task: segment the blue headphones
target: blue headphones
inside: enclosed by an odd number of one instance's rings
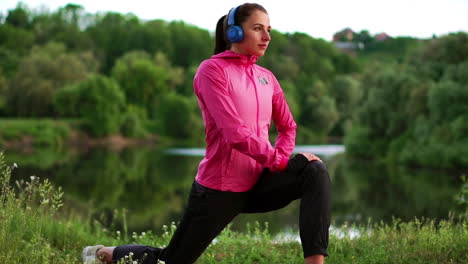
[[[229,42],[234,43],[235,43],[239,42],[243,40],[244,36],[243,30],[241,26],[236,25],[235,20],[235,16],[236,12],[239,7],[240,6],[234,7],[236,8],[231,9],[228,15],[227,27],[226,32],[226,38]]]

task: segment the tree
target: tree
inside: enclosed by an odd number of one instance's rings
[[[32,19],[31,28],[35,36],[37,45],[43,45],[49,42],[60,42],[64,43],[68,50],[79,51],[87,50],[93,47],[93,43],[87,34],[81,30],[80,23],[84,23],[88,18],[88,16],[80,5],[69,4],[65,7],[62,7],[54,13],[47,13],[45,12],[36,14]]]
[[[195,115],[195,106],[194,102],[187,98],[174,93],[166,94],[163,99],[159,117],[161,133],[167,136],[179,139],[189,139],[195,137],[197,133],[203,134],[199,130],[201,123],[199,119]]]
[[[120,130],[125,137],[143,137],[147,135],[147,132],[144,125],[147,119],[146,109],[133,105],[128,105],[127,109],[123,116]]]
[[[38,117],[53,116],[52,98],[54,93],[65,86],[85,79],[88,74],[88,66],[78,55],[66,52],[64,45],[59,43],[50,43],[42,47],[36,47],[32,50],[30,55],[21,60],[18,72],[10,82],[7,95],[7,110],[11,116],[34,117]]]
[[[87,127],[92,135],[100,137],[118,133],[122,122],[122,116],[125,112],[126,108],[126,100],[124,94],[116,81],[107,77],[100,75],[93,75],[79,84],[78,89],[80,92],[79,110],[80,116],[84,118]]]
[[[117,61],[112,71],[112,76],[117,81],[124,92],[129,103],[145,108],[152,117],[153,106],[149,105],[151,104],[157,103],[158,98],[169,91],[170,72],[167,68],[160,66],[154,64],[150,55],[144,52],[129,52]]]
[[[34,43],[34,35],[29,31],[25,29],[21,28],[17,28],[11,25],[7,24],[0,24],[0,47],[7,49],[11,52],[18,54],[22,56],[26,55],[30,50]]]
[[[15,9],[9,10],[8,14],[5,21],[7,25],[8,24],[18,28],[22,28],[25,29],[29,27],[30,23],[30,15],[28,10],[26,6],[21,2],[19,2],[16,7]]]
[[[468,113],[468,90],[466,86],[462,85],[451,80],[446,80],[448,81],[443,81],[436,84],[430,89],[428,97],[428,103],[430,112],[430,116],[435,123],[439,123],[450,122],[462,115]]]
[[[203,60],[207,58],[211,55],[214,48],[213,43],[214,43],[208,31],[200,29],[194,26],[188,25],[181,21],[174,21],[168,24],[171,42],[173,46],[173,52],[167,55],[172,63],[177,66],[181,66],[185,68],[189,67],[192,65],[198,65]]]
[[[365,47],[374,41],[374,39],[370,34],[368,30],[361,30],[359,33],[355,34],[354,39],[353,37],[353,42],[361,43],[364,44]]]
[[[7,80],[3,74],[2,69],[0,66],[0,116],[4,116],[5,112],[6,99],[7,81]]]
[[[336,125],[334,133],[338,136],[343,136],[345,132],[346,127],[349,126],[354,117],[354,110],[357,108],[361,93],[358,81],[353,78],[349,76],[338,76],[333,83],[331,87],[331,92],[332,96],[335,100],[337,109],[339,114],[339,119]]]
[[[325,88],[323,82],[317,81],[313,86],[310,92],[306,95],[301,114],[301,123],[318,135],[326,135],[332,129],[339,117],[338,112],[336,108],[335,101],[329,96],[325,92]]]
[[[96,15],[94,18],[94,24],[89,26],[86,30],[86,34],[93,40],[97,52],[103,59],[102,72],[106,74],[110,72],[113,67],[116,60],[130,50],[141,50],[142,41],[140,32],[141,24],[138,18],[133,15],[129,15],[125,16],[121,14],[112,12],[109,12],[104,15]]]
[[[347,152],[371,157],[378,157],[403,164],[444,168],[468,167],[468,141],[466,124],[468,109],[466,105],[468,94],[466,87],[468,83],[468,54],[465,49],[468,45],[468,33],[458,33],[431,40],[413,51],[404,61],[387,65],[383,67],[371,67],[362,75],[361,86],[363,90],[363,94],[358,111],[358,119],[346,137],[346,146]]]

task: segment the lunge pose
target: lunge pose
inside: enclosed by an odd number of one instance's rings
[[[114,247],[92,246],[85,248],[83,255],[85,263],[114,263],[132,252],[134,260],[145,256],[143,263],[191,264],[197,260],[212,241],[236,216],[242,213],[262,213],[283,208],[293,200],[300,199],[299,226],[305,264],[323,263],[327,252],[331,209],[330,182],[326,166],[318,157],[310,153],[302,153],[290,158],[295,145],[296,125],[278,81],[270,71],[257,65],[257,58],[264,55],[270,42],[270,23],[267,11],[260,5],[247,3],[232,9],[218,21],[216,29],[216,45],[214,55],[201,63],[194,79],[194,89],[203,117],[206,136],[206,155],[200,163],[189,197],[184,214],[170,243],[164,248],[141,245],[126,245]],[[268,131],[272,120],[276,126],[279,134],[273,147],[269,140]]]

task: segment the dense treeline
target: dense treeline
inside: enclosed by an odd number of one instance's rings
[[[356,121],[346,135],[346,145],[348,153],[373,158],[382,158],[407,165],[443,168],[468,167],[468,34],[460,32],[427,41],[419,47],[411,50],[402,62],[369,65],[363,72],[360,78],[362,96],[356,112]]]
[[[183,139],[194,138],[200,142],[203,135],[201,118],[192,90],[192,79],[197,67],[201,61],[212,55],[214,41],[211,32],[178,21],[168,22],[159,20],[143,21],[134,16],[115,13],[89,14],[81,6],[70,4],[52,13],[34,13],[20,3],[16,8],[8,11],[0,27],[0,115],[4,117],[23,118],[70,118],[82,120],[84,129],[94,136],[104,136],[119,133],[132,137],[137,137],[154,134]],[[293,112],[300,127],[298,141],[305,143],[325,142],[326,137],[339,121],[346,119],[345,107],[355,98],[342,97],[338,102],[329,87],[335,86],[339,89],[356,89],[358,83],[346,76],[358,71],[357,61],[338,51],[331,43],[298,33],[286,35],[273,30],[271,44],[267,56],[258,62],[270,69],[277,75],[285,90]],[[338,129],[337,135],[342,135],[343,131]]]
[[[36,118],[74,120],[81,130],[95,137],[121,134],[127,137],[143,137],[155,135],[203,144],[202,121],[192,89],[192,79],[200,62],[212,55],[213,33],[179,21],[166,22],[161,20],[142,21],[136,16],[110,12],[97,14],[87,13],[82,6],[69,4],[53,12],[33,12],[21,3],[15,8],[2,15],[0,27],[0,117],[17,119]],[[302,144],[324,143],[331,138],[344,137],[348,153],[354,156],[389,159],[407,164],[440,167],[468,166],[467,109],[468,95],[468,45],[466,33],[459,33],[429,40],[421,40],[405,37],[376,41],[365,30],[356,35],[356,40],[365,44],[355,58],[338,50],[332,43],[300,33],[283,33],[272,31],[272,41],[266,56],[259,60],[259,64],[273,71],[281,83],[299,128],[297,143]],[[0,143],[4,132],[0,131]]]

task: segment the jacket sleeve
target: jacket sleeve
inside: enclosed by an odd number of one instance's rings
[[[272,106],[272,118],[277,128],[278,136],[275,142],[275,146],[278,150],[283,156],[288,157],[292,154],[295,144],[296,132],[297,126],[290,111],[289,107],[285,98],[284,93],[278,81],[273,76],[274,80],[274,92]]]
[[[228,91],[227,78],[224,72],[216,65],[206,62],[201,64],[194,79],[194,87],[196,95],[204,105],[208,114],[214,119],[216,126],[220,131],[225,141],[235,149],[240,152],[249,156],[254,159],[263,166],[275,170],[282,170],[286,169],[288,158],[277,148],[273,148],[269,141],[256,136],[255,132],[249,129],[244,122],[239,116],[235,106],[231,99]]]

